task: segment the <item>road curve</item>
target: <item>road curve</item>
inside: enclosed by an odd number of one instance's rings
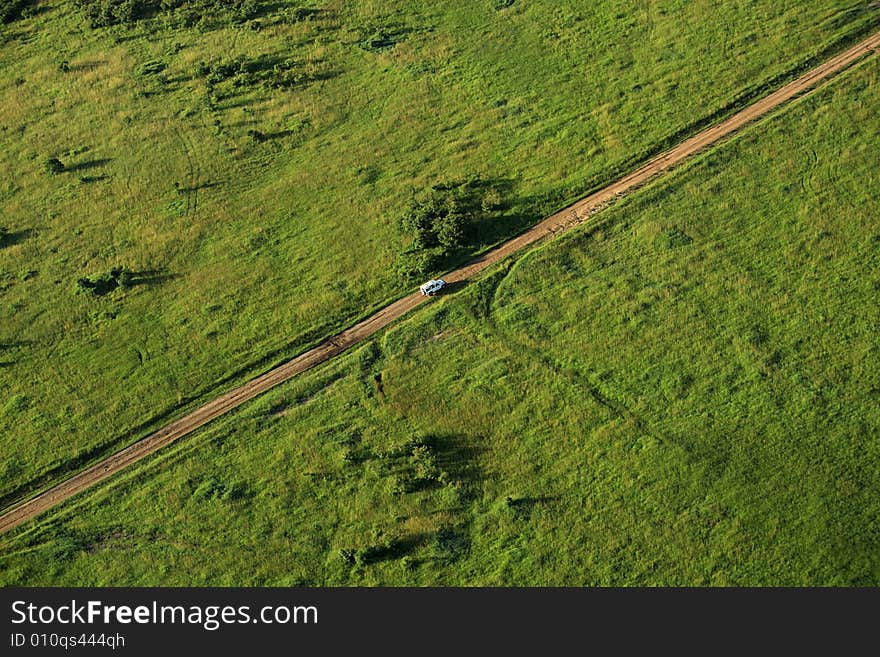
[[[0,533],[6,532],[103,480],[299,373],[326,361],[369,337],[426,300],[417,292],[393,302],[369,317],[295,358],[216,398],[183,417],[36,496],[5,511],[0,518]],[[525,232],[507,241],[444,277],[449,283],[467,280],[489,266],[543,238],[565,231],[583,222],[610,203],[710,145],[714,144],[790,100],[808,91],[867,55],[880,49],[880,31],[865,40],[832,58],[720,123],[706,129],[653,159],[617,181],[547,218]]]

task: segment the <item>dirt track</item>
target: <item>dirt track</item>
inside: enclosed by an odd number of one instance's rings
[[[0,516],[0,532],[7,531],[101,481],[291,377],[329,359],[374,334],[424,301],[420,293],[416,292],[400,299],[313,349],[219,397],[143,439],[10,510]],[[849,66],[865,55],[880,49],[880,33],[877,33],[722,122],[699,133],[608,186],[542,221],[530,229],[444,277],[450,283],[469,279],[485,268],[543,238],[569,229],[581,223],[616,199],[710,145],[715,143]]]

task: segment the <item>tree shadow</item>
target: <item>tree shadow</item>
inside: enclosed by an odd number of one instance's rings
[[[266,73],[274,70],[287,62],[287,59],[279,55],[261,55],[253,59],[247,61],[244,65],[245,72],[253,74]]]
[[[68,65],[68,71],[72,72],[76,72],[91,71],[96,70],[100,66],[106,63],[106,62],[102,60],[92,61],[83,62],[76,64]]]
[[[148,286],[157,285],[178,278],[179,274],[171,273],[161,269],[157,270],[149,270],[135,271],[131,272],[128,287],[143,286]]]
[[[274,140],[281,139],[297,134],[297,131],[288,129],[284,130],[269,133],[264,133],[265,140]]]
[[[193,75],[182,74],[177,76],[169,76],[165,78],[165,82],[166,86],[177,85],[173,88],[178,88],[182,84],[186,82],[191,82],[196,79]]]
[[[478,462],[479,457],[485,452],[485,448],[477,445],[471,437],[460,434],[432,434],[425,439],[425,443],[432,449],[438,467],[454,479],[473,484],[479,483],[484,478],[484,473]]]
[[[69,165],[66,165],[64,170],[67,172],[74,172],[87,170],[104,166],[112,161],[112,158],[102,158]]]
[[[0,342],[0,353],[11,350],[31,344],[29,341],[13,341],[9,342]],[[10,367],[16,364],[16,361],[8,360],[2,360],[0,363],[0,368]]]
[[[399,23],[389,23],[363,30],[362,35],[356,43],[361,48],[369,52],[378,53],[390,49],[407,38],[411,34],[429,32],[434,30],[428,27],[416,28]]]
[[[10,341],[0,342],[0,352],[7,350],[21,347],[25,347],[34,343],[30,340],[14,340]]]
[[[234,129],[235,128],[244,128],[249,126],[253,126],[259,123],[255,120],[244,120],[236,122],[231,122],[225,125],[226,128]]]
[[[457,561],[468,553],[471,547],[471,540],[467,525],[452,525],[440,528],[435,534],[432,542],[433,554],[431,558],[435,562],[448,564]]]
[[[209,182],[199,183],[188,187],[181,186],[179,183],[175,183],[175,190],[182,194],[191,193],[206,189],[214,188],[222,185],[222,183],[218,181],[213,181]]]
[[[536,505],[542,504],[546,504],[560,501],[561,497],[559,496],[548,496],[530,496],[519,498],[508,498],[508,505],[514,508],[530,508]]]
[[[297,21],[310,20],[320,16],[329,15],[330,11],[323,8],[316,8],[300,7],[292,10],[292,18]],[[283,8],[287,6],[287,3],[281,2],[274,3],[274,8]]]
[[[268,101],[272,97],[266,96],[240,98],[245,94],[230,93],[225,95],[222,100],[239,98],[231,102],[222,104],[218,103],[216,106],[217,111],[223,111],[245,107]]]
[[[301,130],[293,129],[286,129],[273,132],[265,133],[255,129],[248,129],[247,134],[254,142],[261,143],[283,140],[292,137],[300,137],[302,132]]]
[[[0,248],[5,248],[19,244],[30,238],[35,232],[31,229],[24,229],[24,230],[8,232],[0,232]]]
[[[79,181],[86,184],[103,181],[109,179],[109,175],[103,174],[102,175],[92,176],[80,176]]]
[[[335,78],[341,74],[339,70],[332,69],[310,73],[300,72],[290,78],[284,78],[273,81],[269,81],[268,84],[271,88],[288,90],[303,89],[317,82],[321,82]]]
[[[505,501],[508,508],[512,510],[516,517],[525,517],[529,516],[535,507],[546,506],[560,501],[560,496],[529,496],[519,498],[507,497]]]
[[[331,13],[330,10],[319,8],[299,7],[291,8],[289,2],[277,1],[269,2],[261,2],[249,17],[250,20],[263,19],[273,19],[268,25],[291,24],[313,20]]]

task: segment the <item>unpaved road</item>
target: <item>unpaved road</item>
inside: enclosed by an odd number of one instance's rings
[[[116,473],[236,407],[297,374],[329,359],[372,335],[426,300],[417,292],[400,299],[357,324],[288,362],[228,392],[152,434],[29,500],[10,509],[0,516],[0,532],[7,531]],[[710,145],[714,144],[746,125],[843,70],[864,56],[880,49],[880,32],[831,59],[724,121],[701,132],[659,156],[622,178],[565,209],[545,219],[524,233],[510,240],[444,277],[450,283],[469,279],[485,268],[543,238],[569,229],[581,223],[616,199]]]

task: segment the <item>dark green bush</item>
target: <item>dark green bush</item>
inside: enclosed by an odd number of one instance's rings
[[[142,0],[73,0],[74,4],[84,12],[92,27],[97,28],[134,22],[142,15],[157,8],[155,3]]]
[[[438,243],[443,249],[446,254],[464,245],[465,241],[465,234],[464,230],[465,222],[462,214],[453,210],[437,217],[433,223],[433,229]]]
[[[126,289],[132,285],[132,273],[122,267],[116,267],[108,272],[94,277],[83,277],[78,279],[76,283],[77,291],[90,294],[94,296],[103,296],[118,288]]]
[[[683,231],[675,227],[672,227],[659,235],[656,240],[658,244],[665,248],[671,249],[679,247],[687,246],[693,242],[693,239]]]
[[[395,263],[395,272],[399,279],[411,283],[423,279],[437,271],[441,260],[437,252],[430,250],[422,250],[416,249],[402,252],[398,254]]]
[[[0,23],[7,24],[26,16],[30,8],[36,4],[34,0],[0,0]]]
[[[486,224],[484,220],[499,216],[504,208],[498,184],[472,177],[464,180],[438,182],[426,192],[413,198],[406,210],[398,217],[397,224],[405,250],[398,255],[395,268],[399,277],[409,282],[452,264],[454,258],[464,251],[480,244]]]
[[[260,15],[266,4],[257,0],[73,0],[74,4],[82,10],[93,28],[98,28],[130,23],[160,13],[176,13],[185,27],[197,26],[207,28],[219,23],[229,23],[242,24]],[[11,0],[0,0],[9,4],[29,4],[20,0],[16,3]]]
[[[412,249],[428,249],[440,246],[443,256],[465,244],[465,235],[464,231],[465,219],[458,206],[457,200],[453,195],[433,193],[426,197],[414,200],[408,209],[399,219],[399,229],[412,237]]]
[[[45,168],[49,173],[53,174],[57,174],[62,173],[65,169],[65,165],[56,157],[49,157],[45,162]]]
[[[138,71],[139,75],[154,75],[160,73],[166,69],[166,64],[160,60],[150,60],[152,61],[145,62],[139,66]]]
[[[260,85],[267,89],[290,89],[307,85],[317,80],[323,79],[329,75],[328,71],[307,72],[304,68],[303,63],[293,59],[280,60],[272,56],[264,56],[251,59],[240,57],[233,59],[199,63],[194,67],[194,76],[204,78],[209,88],[226,83],[231,84],[233,88],[253,87]]]

